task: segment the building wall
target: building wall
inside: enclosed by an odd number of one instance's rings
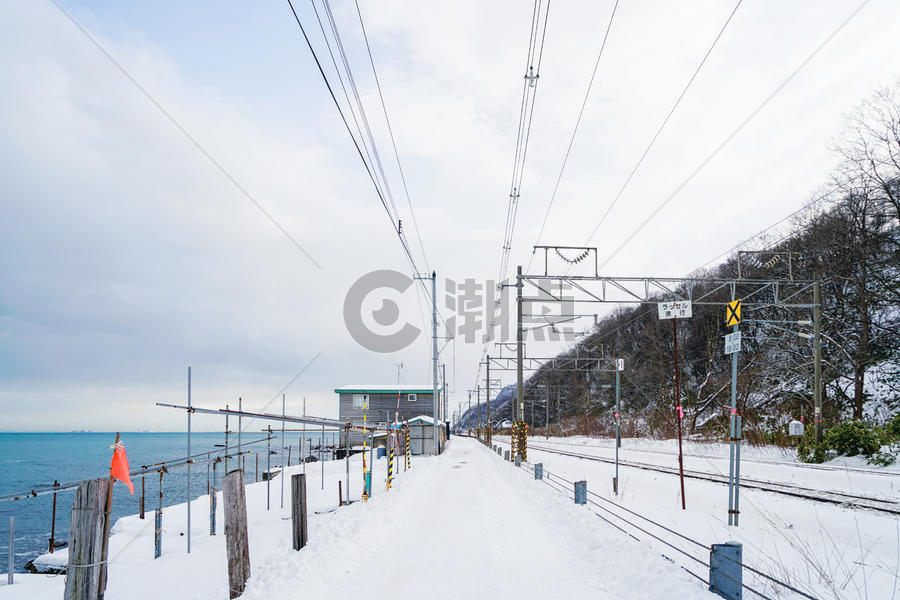
[[[356,409],[353,405],[353,393],[339,393],[339,409],[340,419],[345,420],[349,419],[353,424],[361,424],[363,420],[363,413],[366,412],[368,422],[393,422],[398,403],[397,393],[383,394],[369,394],[368,410]],[[409,401],[405,392],[400,397],[399,406],[399,417],[401,422],[420,415],[433,416],[434,405],[432,393],[416,393],[416,401]]]
[[[410,451],[412,455],[429,455],[433,454],[434,444],[434,436],[432,424],[412,423],[410,426]],[[441,425],[438,430],[440,451],[442,451],[446,442],[445,428]]]

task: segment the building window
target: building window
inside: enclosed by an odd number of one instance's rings
[[[409,402],[415,402],[417,399],[417,395],[413,393],[409,394],[408,393],[408,398],[407,398]]]
[[[353,394],[353,408],[361,410],[367,408],[367,399],[368,401],[367,395],[363,394]]]

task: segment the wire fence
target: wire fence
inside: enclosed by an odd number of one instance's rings
[[[607,514],[606,516],[594,511],[596,516],[617,530],[637,541],[641,540],[624,526],[628,526],[646,535],[707,569],[711,567],[708,561],[698,557],[609,508],[610,505],[663,531],[705,550],[711,550],[711,546],[673,529],[657,521],[621,505],[592,491],[587,491],[589,504]],[[820,600],[791,584],[724,554],[718,556],[734,563],[773,584],[809,600]],[[540,480],[555,490],[574,500],[574,482],[542,467],[543,476]],[[716,574],[730,580],[759,597],[768,600],[774,600],[769,596],[721,570],[717,570]],[[682,565],[677,565],[683,570],[709,586],[711,582]],[[518,466],[527,472],[534,473],[534,467],[525,461]],[[672,558],[663,554],[664,558],[676,564]],[[603,501],[603,505],[591,498]],[[610,519],[616,519],[620,524]]]

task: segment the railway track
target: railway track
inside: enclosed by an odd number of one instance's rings
[[[854,508],[862,508],[896,515],[900,515],[900,502],[893,501],[839,492],[818,490],[795,485],[741,478],[741,487],[745,489],[755,489],[825,503]],[[529,444],[530,449],[592,461],[615,464],[614,459],[551,448],[533,443]],[[619,459],[619,465],[678,476],[680,471],[676,468]],[[684,476],[688,478],[715,482],[728,485],[728,476],[685,469]]]
[[[898,477],[898,473],[894,472],[858,467],[828,465],[797,463],[763,459],[742,457],[742,462],[769,464],[782,467],[813,470],[843,472],[851,472],[877,476]],[[636,448],[629,448],[627,452],[635,452],[660,455],[670,455],[665,451]],[[715,460],[722,459],[722,456],[690,453],[684,453],[685,457]],[[544,445],[563,446],[573,448],[586,447],[583,445],[568,443],[545,441]],[[613,450],[613,447],[598,446],[596,448]]]

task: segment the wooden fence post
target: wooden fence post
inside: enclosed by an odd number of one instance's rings
[[[299,550],[305,546],[308,540],[306,478],[305,474],[296,474],[292,476],[291,484],[292,492],[292,510],[293,550]]]
[[[70,522],[70,539],[64,596],[65,600],[95,600],[101,596],[100,583],[101,559],[105,529],[105,514],[107,491],[110,484],[108,479],[96,479],[78,485],[72,507]]]
[[[245,490],[243,480],[243,474],[241,470],[233,470],[225,476],[223,485],[225,524],[226,549],[229,583],[229,599],[237,598],[243,593],[246,582],[250,575],[250,565],[247,526],[247,516]]]

